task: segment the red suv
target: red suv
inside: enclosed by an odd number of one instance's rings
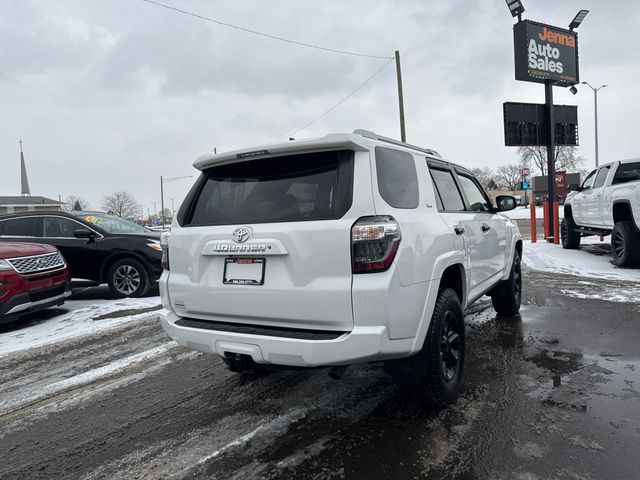
[[[59,251],[54,247],[50,245],[30,243],[0,243],[0,323],[13,320],[22,315],[36,311],[56,305],[62,305],[67,297],[71,294],[69,274],[66,263]]]

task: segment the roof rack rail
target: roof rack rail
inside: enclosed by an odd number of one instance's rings
[[[396,145],[408,147],[428,154],[433,156],[442,157],[438,152],[432,149],[427,149],[416,146],[411,144],[387,137],[379,135],[372,131],[364,129],[357,129],[352,133],[355,134],[360,135],[366,138],[382,141]]]

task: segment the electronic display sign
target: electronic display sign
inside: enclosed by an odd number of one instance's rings
[[[543,83],[550,81],[559,86],[569,86],[579,83],[578,52],[577,33],[569,30],[536,22],[525,20],[514,25],[514,41],[515,75],[516,80]]]

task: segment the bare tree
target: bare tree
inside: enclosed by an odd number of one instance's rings
[[[576,171],[580,169],[585,159],[578,155],[577,148],[573,146],[560,145],[555,147],[555,167],[556,171],[561,170]],[[539,171],[541,175],[545,176],[547,171],[547,151],[545,146],[521,146],[518,150],[522,163],[530,165],[535,170]]]
[[[139,212],[139,207],[134,197],[130,194],[128,192],[120,191],[105,196],[102,201],[102,208],[106,211],[121,218],[134,218]]]
[[[474,168],[471,170],[472,174],[476,177],[484,189],[489,189],[487,190],[495,189],[495,181],[493,180],[494,172],[488,167],[484,167],[483,169],[479,168]]]
[[[521,185],[522,177],[521,168],[519,164],[509,164],[504,166],[499,167],[496,172],[496,181],[499,188],[505,190],[519,190]]]
[[[83,198],[72,195],[67,197],[66,203],[63,208],[63,210],[70,211],[85,211],[90,209],[90,203]]]

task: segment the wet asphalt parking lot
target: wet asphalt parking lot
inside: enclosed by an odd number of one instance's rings
[[[640,289],[623,283],[526,271],[522,313],[515,318],[497,318],[487,298],[475,304],[467,311],[467,353],[464,390],[456,402],[442,411],[429,410],[418,391],[392,384],[378,364],[353,366],[339,382],[328,378],[327,370],[293,371],[241,376],[229,372],[219,358],[181,348],[166,337],[155,318],[125,323],[110,330],[0,357],[0,479],[47,478],[122,479],[150,478],[279,479],[640,479]],[[635,289],[637,302],[612,302],[593,298],[621,287]]]

